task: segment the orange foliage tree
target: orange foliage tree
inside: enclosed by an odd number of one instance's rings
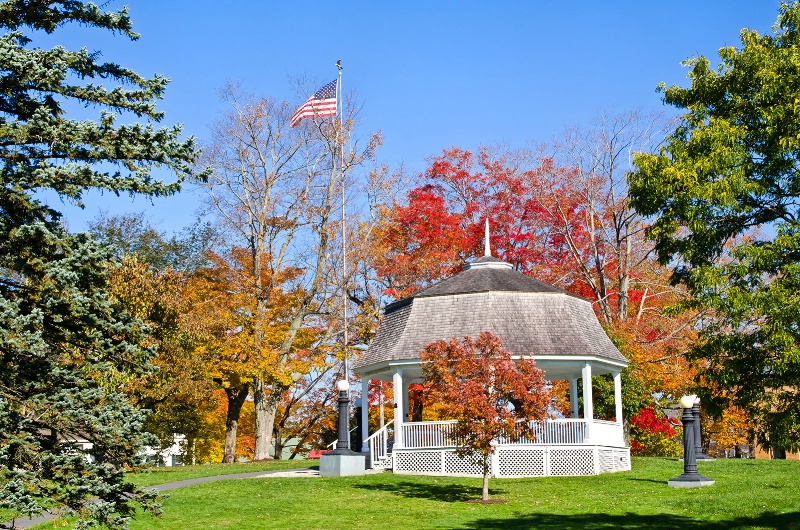
[[[228,399],[225,390],[221,388],[215,388],[207,397],[209,404],[214,407],[206,413],[204,418],[207,428],[205,435],[196,440],[194,449],[195,463],[201,464],[222,462],[224,460],[226,440]],[[233,461],[242,460],[251,460],[253,456],[254,444],[254,413],[252,401],[245,401],[241,408],[240,418],[237,423],[235,451],[233,455]]]
[[[281,364],[275,360],[281,355],[280,347],[287,328],[291,325],[289,315],[305,292],[294,280],[298,273],[292,269],[275,272],[264,270],[261,274],[275,276],[261,282],[272,286],[268,293],[272,304],[260,311],[256,311],[258,299],[254,292],[257,288],[250,275],[251,269],[246,265],[249,258],[247,250],[234,247],[226,257],[210,253],[208,266],[198,269],[187,282],[186,288],[193,306],[187,316],[195,331],[202,339],[197,347],[197,354],[205,358],[213,378],[225,391],[227,398],[227,422],[224,462],[233,462],[236,454],[237,426],[242,408],[251,390],[254,379],[291,381],[291,373],[304,370],[306,360],[296,355],[318,339],[317,330],[307,327],[299,330],[286,362]]]
[[[290,460],[312,449],[323,449],[328,441],[325,436],[336,431],[337,419],[335,406],[338,393],[334,384],[335,380],[341,379],[341,374],[335,372],[335,358],[326,364],[321,364],[310,370],[292,386],[287,389],[282,397],[276,417],[274,432],[275,448],[275,459],[281,459],[284,447],[291,448]],[[290,440],[292,445],[287,447]]]
[[[701,416],[709,444],[709,450],[712,446],[716,451],[723,451],[727,457],[729,450],[734,450],[736,456],[740,456],[740,449],[741,445],[747,444],[751,438],[752,425],[751,427],[752,418],[748,416],[744,409],[734,406],[723,410],[720,416],[714,417],[701,411]]]
[[[454,338],[449,341],[437,341],[426,346],[421,354],[426,393],[440,403],[450,418],[458,420],[454,431],[460,447],[459,456],[473,458],[483,469],[482,501],[489,500],[488,488],[490,469],[490,460],[499,439],[517,440],[524,436],[534,437],[531,420],[546,418],[550,397],[545,384],[543,371],[537,368],[533,360],[525,357],[515,362],[509,352],[503,350],[500,338],[483,331],[476,340],[466,337],[460,342]]]

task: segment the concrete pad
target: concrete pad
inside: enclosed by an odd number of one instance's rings
[[[337,454],[329,453],[321,455],[319,471],[321,476],[354,476],[365,475],[365,459],[363,455],[359,454]]]

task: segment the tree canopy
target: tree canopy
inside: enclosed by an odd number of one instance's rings
[[[800,3],[782,4],[773,36],[744,29],[741,33],[741,46],[720,48],[718,67],[702,56],[688,60],[690,88],[661,86],[665,102],[685,111],[678,125],[658,154],[640,154],[635,157],[636,170],[629,178],[633,206],[641,213],[655,218],[649,232],[661,263],[672,267],[674,281],[686,284],[694,298],[687,304],[709,311],[698,343],[691,352],[694,358],[703,360],[702,378],[714,392],[716,405],[731,401],[749,409],[759,442],[778,448],[800,447],[800,250],[800,99],[800,54]]]
[[[392,208],[383,210],[383,224],[377,232],[373,264],[388,297],[401,298],[457,272],[465,261],[483,254],[484,219],[490,218],[492,252],[524,273],[590,299],[609,336],[631,363],[622,374],[624,419],[636,416],[644,408],[658,410],[670,405],[690,389],[695,371],[684,358],[687,348],[695,339],[698,310],[675,312],[669,309],[686,297],[686,287],[670,285],[668,268],[657,263],[652,254],[653,243],[643,236],[648,222],[628,203],[628,153],[658,145],[667,126],[661,115],[632,111],[619,113],[599,113],[589,129],[574,127],[564,132],[552,145],[540,145],[536,150],[480,147],[475,153],[454,146],[430,158],[427,169],[417,177],[420,185],[408,191],[402,203],[397,198]],[[609,420],[615,416],[613,380],[596,375],[593,382],[595,412]],[[568,383],[564,380],[551,382],[556,406],[569,415]]]
[[[459,456],[475,459],[483,471],[482,501],[488,501],[488,482],[490,471],[490,459],[500,438],[516,441],[524,436],[536,437],[530,421],[545,418],[550,400],[550,395],[545,386],[544,372],[536,367],[533,359],[525,358],[514,361],[509,352],[503,350],[500,338],[488,332],[482,332],[476,340],[466,336],[461,342],[454,338],[449,341],[439,341],[426,345],[421,354],[426,393],[431,400],[441,404],[441,411],[450,419],[458,420],[453,433],[459,442]]]
[[[168,82],[162,75],[147,79],[113,62],[99,62],[100,53],[85,49],[73,51],[57,46],[51,49],[36,48],[32,39],[68,24],[101,28],[136,40],[126,8],[116,12],[80,1],[11,0],[0,3],[0,56],[0,356],[0,505],[25,515],[55,508],[78,516],[78,528],[98,523],[123,528],[137,504],[155,511],[154,494],[145,494],[123,480],[124,470],[141,464],[140,449],[150,439],[143,432],[144,412],[132,407],[121,390],[135,376],[149,371],[153,350],[145,344],[147,327],[121,310],[108,293],[110,252],[87,234],[70,234],[62,226],[59,213],[37,199],[37,193],[47,190],[79,205],[86,190],[95,189],[117,194],[170,195],[179,190],[182,180],[190,175],[196,152],[193,139],[181,139],[180,127],[155,127],[163,115],[155,108]],[[150,173],[159,167],[171,170],[178,178],[168,183],[154,179]],[[98,111],[94,119],[70,119],[68,115],[79,107],[82,116]],[[126,124],[116,123],[124,115]]]

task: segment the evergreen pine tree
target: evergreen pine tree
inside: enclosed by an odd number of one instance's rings
[[[154,493],[142,492],[124,480],[124,471],[141,465],[140,449],[149,440],[142,428],[145,413],[132,407],[120,391],[131,377],[149,369],[153,351],[142,345],[148,329],[119,309],[107,295],[109,252],[86,234],[70,234],[62,227],[60,214],[36,199],[36,193],[49,190],[79,205],[87,189],[152,196],[173,195],[190,174],[196,151],[193,139],[181,139],[180,127],[157,127],[163,114],[155,109],[169,80],[157,74],[149,80],[117,64],[100,62],[98,52],[36,48],[31,39],[69,24],[101,28],[136,40],[126,8],[115,12],[81,1],[12,0],[0,2],[0,89],[0,368],[0,507],[13,509],[20,516],[54,508],[77,516],[79,529],[99,524],[122,529],[137,505],[157,512]],[[97,113],[95,120],[69,120],[66,109],[80,106]],[[151,177],[152,170],[165,167],[177,176],[168,184]],[[131,122],[134,115],[141,123],[117,124],[118,116]]]

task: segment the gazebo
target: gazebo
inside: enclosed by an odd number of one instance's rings
[[[541,420],[533,426],[537,436],[513,443],[500,439],[492,461],[491,475],[498,477],[569,476],[589,475],[630,469],[630,452],[624,441],[623,433],[620,372],[629,364],[601,328],[589,301],[513,270],[510,264],[491,256],[487,244],[486,255],[466,265],[463,271],[416,294],[386,306],[383,320],[373,341],[353,367],[365,390],[369,380],[384,380],[393,382],[395,419],[377,432],[371,433],[363,429],[362,452],[368,452],[372,467],[392,468],[395,473],[437,475],[482,476],[479,465],[456,455],[457,443],[450,434],[455,421],[410,421],[408,391],[409,384],[422,382],[420,352],[432,341],[476,336],[484,330],[502,338],[503,347],[517,357],[531,355],[548,380],[569,380],[571,417]],[[614,382],[616,412],[614,422],[594,418],[592,398],[592,375],[611,374]],[[578,379],[583,380],[583,408],[579,410]],[[366,399],[362,408],[362,425],[368,426]]]

